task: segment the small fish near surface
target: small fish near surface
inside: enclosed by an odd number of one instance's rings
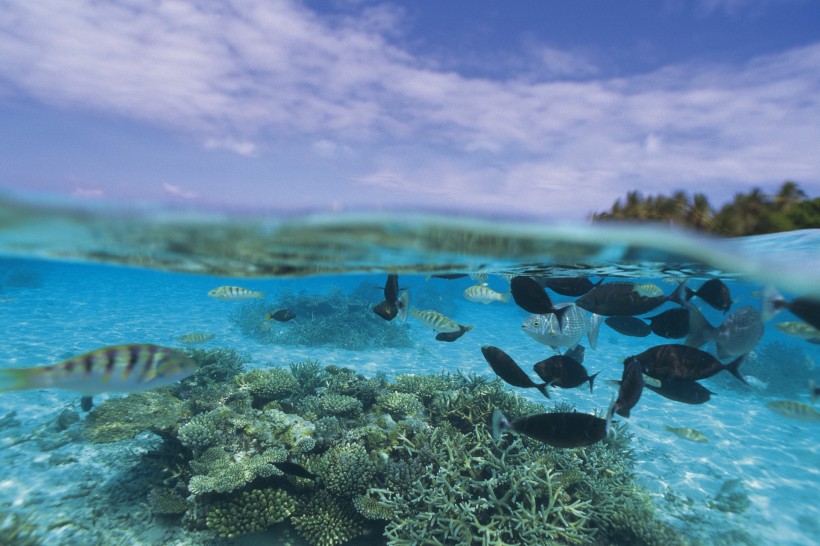
[[[606,437],[614,408],[610,408],[605,418],[601,418],[590,414],[574,412],[561,412],[538,414],[518,418],[511,421],[497,408],[492,412],[491,425],[492,437],[497,441],[505,430],[510,429],[536,440],[558,448],[574,448],[592,445]]]
[[[751,306],[746,306],[738,308],[728,315],[722,324],[716,328],[711,325],[696,307],[690,305],[690,329],[685,344],[694,347],[699,347],[711,340],[715,341],[717,352],[719,358],[726,358],[745,354],[752,351],[764,334],[764,328],[761,314]]]
[[[590,376],[584,366],[576,359],[568,355],[572,354],[572,350],[568,350],[564,355],[555,355],[550,357],[535,364],[533,368],[536,374],[549,385],[564,388],[576,388],[589,381],[589,388],[592,393],[594,380],[600,371]],[[580,344],[578,347],[583,348]]]
[[[803,339],[812,344],[820,344],[820,330],[806,323],[797,321],[786,321],[786,322],[775,323],[775,327],[782,332],[789,335]]]
[[[745,379],[739,372],[739,367],[745,356],[744,354],[730,363],[725,365],[709,353],[690,346],[678,344],[666,344],[653,347],[637,355],[629,357],[623,362],[627,366],[632,359],[639,361],[645,374],[653,378],[661,380],[689,380],[694,381],[710,377],[722,371],[728,371],[746,385]]]
[[[605,316],[630,316],[641,315],[651,311],[663,304],[670,301],[683,305],[684,301],[683,296],[685,284],[681,283],[669,296],[665,296],[659,287],[651,283],[638,284],[625,282],[612,282],[599,285],[575,301],[576,305],[592,313]]]
[[[559,308],[553,305],[549,297],[543,287],[531,277],[523,276],[516,276],[511,279],[510,284],[511,293],[516,304],[521,308],[530,313],[543,315],[551,313],[555,314],[558,321],[559,331],[562,327],[562,317],[567,310],[566,306]]]
[[[296,313],[291,310],[287,309],[281,309],[271,313],[267,313],[265,316],[267,320],[275,320],[279,322],[287,322],[296,318]]]
[[[207,295],[212,298],[216,299],[220,301],[231,302],[245,301],[255,299],[264,298],[265,296],[264,292],[249,290],[241,287],[233,286],[221,286],[209,291]]]
[[[787,309],[794,315],[809,324],[815,328],[820,329],[820,300],[804,297],[795,298],[790,302],[786,300],[777,290],[770,286],[764,288],[762,296],[763,300],[761,314],[765,323],[777,313],[783,309]]]
[[[652,333],[650,326],[644,321],[636,317],[630,316],[611,316],[605,318],[604,321],[608,326],[620,334],[632,337],[645,337]]]
[[[583,295],[602,283],[604,279],[600,279],[597,283],[593,284],[588,278],[582,277],[563,277],[555,278],[543,277],[538,279],[540,284],[558,294],[570,297],[578,297]]]
[[[461,329],[457,332],[446,332],[438,333],[435,337],[436,340],[447,342],[454,342],[462,336],[468,331],[472,330],[472,326],[463,326],[459,325]]]
[[[688,301],[694,297],[698,297],[713,308],[719,311],[726,313],[733,304],[728,286],[719,279],[714,278],[707,281],[697,290],[692,290],[686,287],[686,300]]]
[[[773,411],[785,417],[796,420],[806,422],[816,423],[820,422],[820,413],[811,406],[798,402],[790,400],[780,400],[769,402],[766,405]]]
[[[482,283],[467,288],[463,291],[464,296],[468,301],[486,304],[494,302],[505,302],[509,301],[509,294],[500,293],[492,289],[490,289],[487,283]]]
[[[663,425],[665,430],[672,433],[681,438],[690,441],[700,443],[706,443],[709,441],[707,436],[698,430],[686,427],[671,427],[667,425]]]
[[[636,405],[640,398],[644,387],[644,381],[641,363],[638,360],[634,359],[629,361],[625,364],[616,401],[614,405],[617,414],[627,418],[630,416],[631,409]]]
[[[392,303],[396,303],[399,295],[398,275],[389,274],[387,279],[383,291],[384,297],[384,301]]]
[[[463,326],[442,314],[433,310],[424,310],[412,309],[410,315],[415,318],[425,326],[439,333],[449,333],[460,332]]]
[[[535,388],[548,398],[550,397],[547,388],[547,383],[538,384],[534,382],[530,378],[511,357],[502,350],[493,346],[484,346],[480,349],[485,359],[496,374],[507,383],[514,386],[524,388]]]
[[[214,334],[202,333],[191,333],[178,337],[177,340],[178,342],[186,344],[197,344],[204,343],[213,339],[215,336]]]
[[[584,310],[571,303],[561,303],[556,305],[563,314],[563,318],[559,319],[554,313],[539,315],[531,315],[523,321],[522,328],[525,333],[540,343],[550,346],[557,351],[559,347],[575,347],[586,334],[591,348],[596,348],[599,329],[602,318]]]
[[[180,351],[151,344],[132,344],[105,347],[70,358],[57,364],[41,367],[0,369],[0,392],[44,388],[56,388],[76,391],[86,395],[108,392],[137,392],[171,384],[193,374],[197,368],[195,361]]]

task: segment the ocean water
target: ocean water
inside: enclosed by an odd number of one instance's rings
[[[733,310],[746,305],[760,308],[763,285],[773,285],[789,300],[800,295],[820,298],[820,229],[723,242],[657,227],[595,227],[492,219],[403,214],[310,216],[270,219],[171,211],[116,213],[7,202],[0,204],[0,330],[4,344],[0,368],[42,366],[107,345],[147,342],[184,350],[236,349],[243,356],[245,370],[289,369],[290,363],[316,361],[389,383],[406,374],[458,374],[496,378],[479,349],[489,344],[505,350],[535,380],[531,365],[556,353],[523,333],[520,324],[529,314],[511,301],[482,304],[465,300],[462,291],[482,280],[501,293],[508,292],[510,276],[576,277],[655,284],[668,295],[682,279],[694,290],[710,278],[721,278],[731,290]],[[683,544],[803,545],[820,543],[820,423],[790,419],[771,410],[766,403],[786,399],[810,405],[808,381],[820,382],[820,346],[781,331],[775,324],[800,320],[784,310],[765,324],[763,336],[739,368],[749,386],[724,372],[701,382],[715,394],[707,404],[686,405],[645,390],[629,418],[615,417],[633,455],[636,484],[647,493],[658,520],[669,526]],[[107,403],[126,394],[96,394],[91,412],[81,410],[79,394],[54,388],[0,393],[0,541],[24,544],[310,544],[288,520],[238,538],[219,536],[202,515],[253,484],[222,494],[192,495],[187,515],[161,515],[148,495],[161,479],[146,462],[162,455],[162,437],[147,431],[110,444],[89,442],[86,420]],[[583,338],[586,370],[599,373],[594,388],[552,389],[550,401],[535,390],[504,385],[504,389],[550,411],[556,402],[569,404],[579,412],[603,414],[616,394],[624,359],[657,345],[683,342],[655,336],[627,337],[602,324],[595,349]],[[370,311],[382,298],[387,273],[396,273],[414,308],[436,310],[471,329],[453,343],[442,342],[417,319],[383,321]],[[227,284],[264,292],[264,299],[226,303],[207,296],[209,290]],[[462,540],[429,532],[424,544],[482,544],[482,536]],[[695,443],[672,434],[664,426],[696,428],[709,442]],[[385,524],[370,522],[370,533],[352,539],[351,544],[385,544],[388,540],[372,532]],[[714,326],[726,316],[696,297],[691,300]],[[286,306],[296,311],[296,319],[282,323],[265,319],[264,314]],[[290,494],[308,499],[327,479],[312,485],[288,485]],[[214,335],[208,342],[189,346],[177,340],[188,332]],[[399,524],[390,544],[422,543],[415,534],[402,537]],[[430,276],[445,273],[473,274],[453,281]],[[182,477],[171,483],[178,493],[190,494]],[[179,451],[182,468],[190,469],[191,452]],[[586,543],[637,543],[626,539],[597,542],[593,532]],[[591,447],[556,451],[580,457]],[[669,301],[643,317],[677,307]],[[576,299],[548,292],[554,303]],[[435,473],[441,460],[425,468]],[[14,538],[15,524],[26,528]],[[714,354],[714,342],[702,347]]]

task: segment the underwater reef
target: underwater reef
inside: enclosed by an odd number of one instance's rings
[[[384,348],[411,348],[414,344],[407,330],[397,323],[387,322],[372,312],[371,308],[375,302],[354,294],[349,296],[337,289],[326,294],[315,295],[284,293],[273,303],[262,301],[253,301],[238,307],[229,318],[239,329],[242,335],[259,343],[318,347],[322,346],[350,350],[360,350]],[[295,318],[286,322],[280,322],[265,317],[283,308],[295,313]]]
[[[677,530],[662,521],[644,489],[637,484],[633,469],[635,463],[625,425],[615,424],[613,435],[587,448],[561,450],[509,432],[496,442],[488,430],[489,415],[496,407],[512,418],[546,410],[507,390],[499,380],[459,374],[401,375],[391,382],[383,376],[368,378],[352,370],[311,361],[245,371],[243,355],[230,350],[190,351],[200,365],[198,372],[178,385],[153,391],[150,396],[136,395],[109,399],[94,408],[84,422],[86,437],[95,442],[114,441],[149,430],[162,438],[155,449],[142,456],[147,503],[160,522],[227,539],[272,529],[293,530],[314,546],[337,546],[362,536],[371,544],[404,545],[418,544],[595,545],[625,544],[670,545],[687,543]],[[550,411],[570,411],[564,403]],[[139,423],[129,416],[144,415]]]

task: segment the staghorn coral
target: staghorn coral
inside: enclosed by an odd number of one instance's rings
[[[362,534],[366,528],[361,516],[349,504],[343,504],[326,490],[321,490],[314,494],[298,514],[290,518],[294,527],[312,546],[335,546],[346,542]]]
[[[418,397],[413,394],[398,392],[393,392],[380,396],[377,400],[379,407],[397,419],[409,416],[421,416],[424,411],[424,407]]]
[[[206,518],[206,526],[215,531],[218,536],[225,538],[233,538],[252,533],[262,532],[274,524],[285,520],[293,513],[296,507],[296,503],[287,492],[281,489],[269,488],[267,489],[255,489],[241,492],[230,499],[217,502],[208,512]]]
[[[350,497],[364,493],[373,479],[375,472],[375,466],[371,461],[367,452],[363,446],[357,444],[345,443],[333,447],[323,454],[317,467],[317,472],[327,490],[340,497]]]
[[[152,391],[131,394],[125,397],[110,398],[92,410],[84,422],[86,438],[93,443],[110,443],[132,438],[142,432],[149,431],[165,437],[172,437],[180,424],[190,417],[190,411],[185,403],[172,395],[170,389],[157,389]]]
[[[396,377],[395,382],[390,386],[391,390],[415,395],[426,404],[429,402],[436,393],[449,391],[454,383],[450,374],[432,375],[424,375],[404,374]]]

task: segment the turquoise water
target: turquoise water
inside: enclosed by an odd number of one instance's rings
[[[476,280],[429,278],[431,272],[484,273],[491,288],[507,293],[510,275],[526,273],[652,282],[668,294],[683,277],[694,290],[707,278],[720,277],[730,287],[735,309],[747,304],[759,308],[762,284],[774,282],[786,297],[820,294],[820,230],[727,242],[703,240],[654,228],[592,231],[584,227],[408,216],[344,217],[266,222],[174,214],[123,217],[6,205],[0,219],[0,329],[3,333],[3,368],[48,365],[106,345],[152,343],[185,350],[237,349],[247,370],[281,368],[309,360],[354,371],[366,378],[391,384],[404,374],[457,373],[495,378],[479,348],[493,344],[511,355],[535,380],[531,365],[555,353],[520,331],[527,313],[511,302],[485,305],[465,300],[462,292]],[[682,544],[815,544],[820,533],[820,424],[781,417],[765,405],[777,399],[809,403],[808,380],[820,381],[820,346],[781,332],[774,324],[799,320],[784,310],[765,325],[765,334],[740,367],[749,387],[724,372],[701,382],[716,394],[705,405],[682,405],[645,390],[629,419],[615,418],[634,455],[636,484],[648,494],[659,520],[670,527]],[[119,394],[96,395],[92,412],[82,411],[77,393],[45,389],[0,393],[0,513],[6,528],[25,517],[43,544],[308,544],[288,520],[236,539],[220,537],[202,515],[256,482],[223,494],[192,495],[187,514],[163,515],[149,496],[159,479],[149,461],[164,456],[161,437],[148,431],[112,443],[91,443],[86,420]],[[673,340],[627,337],[602,324],[596,349],[586,346],[585,368],[598,375],[594,388],[552,389],[552,401],[532,389],[502,387],[547,411],[558,401],[586,413],[603,413],[618,389],[606,380],[620,380],[624,358]],[[436,310],[472,329],[454,343],[441,342],[417,320],[383,322],[368,309],[382,300],[386,273],[395,272],[415,307]],[[264,300],[224,302],[207,297],[208,291],[223,284],[265,292]],[[294,498],[307,499],[331,481],[326,475],[319,483],[280,483]],[[384,521],[372,522],[354,544],[383,544]],[[297,306],[297,318],[285,324],[264,319],[264,314],[283,305]],[[694,428],[709,437],[706,443],[689,442],[665,430],[664,426]],[[421,543],[401,522],[392,524],[391,544]],[[433,526],[425,539],[430,544],[483,543],[478,534],[470,540],[437,535]],[[692,300],[712,324],[719,325],[724,316],[696,298]],[[189,333],[213,334],[212,340],[188,347],[177,339]],[[330,448],[320,444],[296,458],[304,466]],[[376,470],[369,496],[385,500],[384,486]],[[464,513],[453,517],[469,523],[471,501],[464,493]],[[582,459],[591,448],[553,451]],[[426,472],[441,472],[445,461],[427,461]],[[168,483],[188,495],[186,477]],[[373,451],[373,463],[399,455]],[[353,498],[335,493],[335,502],[351,504]],[[608,537],[610,543],[638,543],[633,539]],[[549,292],[555,303],[574,300]],[[476,421],[476,433],[487,435],[485,424]],[[186,469],[193,455],[180,451]],[[670,302],[647,315],[676,307]],[[497,445],[502,453],[512,436]]]

